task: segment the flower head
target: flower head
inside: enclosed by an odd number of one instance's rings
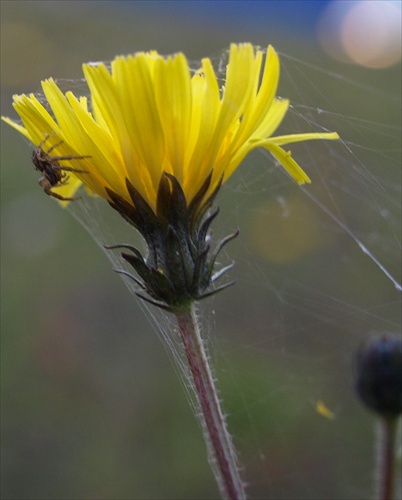
[[[156,52],[142,53],[113,59],[110,71],[105,64],[84,64],[83,69],[90,93],[90,98],[75,96],[72,92],[62,93],[54,79],[43,80],[42,88],[52,113],[32,94],[14,96],[14,107],[22,120],[23,126],[7,118],[2,118],[24,135],[37,146],[48,136],[46,147],[58,146],[52,151],[55,156],[85,156],[90,157],[82,161],[66,160],[63,164],[86,173],[70,172],[69,182],[53,188],[62,196],[70,198],[82,182],[94,192],[110,201],[112,191],[132,205],[127,180],[132,184],[156,214],[158,186],[164,173],[172,174],[181,185],[189,205],[207,178],[211,177],[206,200],[220,182],[225,182],[251,150],[260,147],[267,149],[298,183],[309,182],[309,178],[282,146],[289,143],[313,139],[337,139],[337,134],[310,133],[272,137],[285,115],[289,105],[288,100],[276,98],[279,75],[279,59],[274,49],[269,46],[264,60],[264,51],[255,50],[251,44],[231,44],[225,83],[221,88],[209,57],[203,59],[197,72],[191,72],[185,57],[182,53],[164,58]]]
[[[357,351],[356,362],[355,385],[357,393],[361,400],[367,407],[381,415],[388,417],[392,416],[396,417],[402,413],[402,339],[396,335],[384,334],[383,335],[374,337]]]
[[[146,260],[134,247],[124,246],[132,252],[122,254],[123,258],[133,266],[142,280],[132,277],[153,301],[171,310],[210,294],[207,289],[224,271],[213,274],[215,259],[222,246],[236,234],[223,239],[210,256],[207,240],[208,229],[217,212],[208,215],[208,210],[221,184],[227,180],[250,151],[259,147],[267,149],[299,185],[311,181],[282,145],[312,139],[338,139],[337,133],[311,133],[271,137],[288,111],[289,100],[276,98],[279,75],[279,58],[271,46],[266,52],[255,50],[251,44],[231,44],[224,86],[220,85],[209,58],[202,59],[199,70],[192,72],[183,53],[164,58],[156,52],[142,53],[113,59],[110,70],[105,64],[84,64],[83,69],[91,99],[68,92],[64,94],[53,79],[42,81],[42,87],[48,106],[44,106],[33,94],[14,96],[14,107],[22,120],[22,125],[8,118],[2,118],[30,140],[36,147],[35,159],[45,159],[34,164],[45,176],[40,181],[46,192],[66,205],[82,183],[91,191],[102,197],[142,234],[148,246]]]

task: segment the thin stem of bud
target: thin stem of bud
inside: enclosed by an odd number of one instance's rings
[[[378,471],[379,484],[378,497],[379,500],[393,500],[395,481],[395,465],[396,439],[398,423],[398,417],[394,416],[386,417],[381,415],[379,424],[380,426],[379,430]]]
[[[197,318],[194,303],[187,310],[176,314],[181,337],[186,356],[193,381],[194,390],[199,403],[202,415],[202,425],[207,445],[210,463],[215,474],[222,497],[231,500],[241,500],[246,498],[243,482],[240,477],[236,459],[236,453],[230,436],[227,430],[225,421],[220,404],[205,348],[200,332],[200,326]]]

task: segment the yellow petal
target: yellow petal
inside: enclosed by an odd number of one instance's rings
[[[298,184],[303,184],[312,182],[307,175],[303,170],[291,156],[291,152],[289,151],[287,152],[278,146],[270,143],[266,142],[266,144],[260,144],[259,146],[263,147],[271,153],[278,161],[281,165],[290,175]]]
[[[159,117],[163,131],[165,140],[167,161],[166,164],[166,170],[170,173],[174,174],[181,184],[183,183],[183,167],[187,147],[191,121],[192,101],[191,83],[188,65],[184,54],[179,54],[172,58],[168,58],[167,60],[159,59],[156,64],[155,69],[155,95],[159,113]]]
[[[310,140],[337,140],[340,138],[338,134],[334,132],[330,133],[321,133],[320,132],[316,133],[294,134],[272,137],[260,142],[268,142],[271,144],[280,145],[293,143],[302,142]]]
[[[1,116],[3,117],[1,117],[2,121],[3,121],[19,132],[29,140],[32,140],[26,128],[22,125],[14,121],[8,117]]]

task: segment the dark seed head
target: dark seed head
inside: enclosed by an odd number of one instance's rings
[[[402,338],[389,334],[385,334],[371,339],[368,344],[359,350],[356,357],[356,376],[355,385],[358,396],[367,407],[380,414],[387,417],[396,416],[402,413]]]

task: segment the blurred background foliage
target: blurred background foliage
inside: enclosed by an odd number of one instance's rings
[[[30,146],[14,131],[2,123],[2,253],[1,272],[2,288],[2,499],[216,498],[216,488],[206,460],[203,440],[172,366],[148,319],[84,229],[37,186],[37,176],[30,162]],[[218,239],[239,225],[242,235],[228,250],[229,259],[235,258],[237,285],[212,301],[211,352],[229,421],[252,498],[364,498],[371,492],[373,420],[352,398],[352,351],[371,330],[398,325],[400,311],[393,286],[343,229],[331,223],[324,213],[276,171],[268,179],[264,173],[273,161],[254,153],[220,193],[221,215],[213,230]],[[71,79],[66,86],[80,85],[82,61],[110,61],[115,55],[153,49],[165,54],[183,50],[191,61],[218,54],[232,42],[248,41],[264,47],[270,42],[279,52],[312,65],[302,67],[304,74],[282,72],[280,94],[307,106],[332,110],[330,129],[347,132],[350,143],[364,144],[359,161],[369,169],[366,179],[382,179],[378,188],[400,184],[400,168],[386,169],[377,159],[399,166],[400,100],[396,99],[400,86],[400,63],[376,70],[332,58],[318,42],[317,25],[329,2],[253,1],[1,1],[1,114],[15,117],[11,105],[13,93],[38,92],[43,78]],[[343,184],[343,196],[334,202],[343,206],[346,224],[358,235],[372,233],[384,243],[376,246],[395,276],[400,274],[400,260],[386,250],[389,236],[379,218],[374,227],[371,211],[357,210],[342,168],[336,180]],[[337,418],[330,420],[316,412],[316,401],[322,398]],[[316,164],[327,161],[328,150],[313,145]],[[364,138],[355,122],[345,116],[368,120]],[[336,73],[359,85],[342,87]],[[374,122],[386,124],[390,133],[378,134]],[[361,88],[379,89],[370,100]],[[270,182],[269,190],[258,188],[261,180]],[[332,197],[317,185],[316,195]],[[283,201],[290,216],[283,218]],[[390,198],[377,212],[391,205]],[[299,77],[309,85],[297,85]]]

